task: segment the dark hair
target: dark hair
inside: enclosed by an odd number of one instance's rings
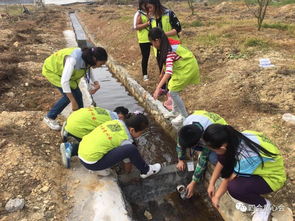
[[[162,70],[163,65],[166,60],[166,59],[168,52],[172,51],[172,49],[167,37],[164,32],[164,31],[159,28],[152,28],[149,32],[148,36],[150,41],[158,39],[160,40],[160,43],[159,56],[157,56],[158,66],[159,64],[160,70]]]
[[[268,156],[272,157],[276,155],[276,154],[270,152],[258,144],[254,142],[236,130],[232,127],[228,125],[212,124],[205,131],[203,135],[204,140],[208,146],[214,149],[219,149],[222,145],[226,143],[227,145],[226,151],[224,155],[225,157],[223,168],[220,175],[224,178],[227,178],[233,173],[235,165],[236,165],[238,156],[245,147],[240,143],[242,142],[253,151],[257,153],[262,163],[262,168],[264,165],[263,160],[259,152],[262,152]],[[241,149],[238,154],[238,148],[241,147]]]
[[[114,111],[115,112],[118,114],[120,114],[124,115],[125,118],[128,114],[129,112],[129,110],[128,109],[122,106],[119,106],[115,108]]]
[[[94,66],[96,65],[96,61],[107,61],[108,57],[107,53],[105,49],[101,47],[94,47],[90,48],[86,47],[82,49],[82,58],[87,65]]]
[[[126,126],[129,128],[134,128],[136,132],[141,131],[142,131],[148,127],[149,123],[147,118],[144,114],[138,113],[139,114],[129,113],[126,118],[125,121]]]
[[[160,18],[163,14],[164,12],[167,8],[162,5],[160,1],[161,0],[148,0],[148,3],[154,5],[155,7],[155,14],[157,18]]]
[[[146,11],[145,10],[147,9],[144,8],[143,10],[142,5],[145,4],[145,6],[148,2],[148,0],[139,0],[138,3],[138,10]]]
[[[202,136],[203,130],[197,125],[192,124],[184,126],[179,130],[178,135],[178,142],[180,146],[182,149],[189,148],[190,148],[198,144],[199,141]]]

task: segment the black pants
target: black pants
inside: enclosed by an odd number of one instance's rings
[[[140,49],[141,49],[142,59],[142,64],[141,62],[142,67],[142,71],[143,75],[147,75],[148,60],[149,60],[150,53],[151,43],[139,43]]]

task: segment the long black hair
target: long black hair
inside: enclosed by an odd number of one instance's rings
[[[144,11],[146,11],[146,6],[144,9],[142,6],[147,4],[148,2],[148,0],[139,0],[138,3],[138,10],[146,12]]]
[[[90,48],[86,47],[82,49],[82,58],[86,64],[87,65],[91,66],[95,66],[96,65],[96,61],[107,61],[108,57],[107,53],[105,49],[101,47],[94,47]]]
[[[155,7],[155,15],[158,19],[159,18],[163,15],[164,12],[167,8],[162,5],[160,1],[161,0],[148,0],[148,3],[154,5]]]
[[[172,49],[167,37],[164,32],[164,31],[159,28],[152,28],[149,32],[148,36],[150,41],[158,39],[160,40],[160,43],[159,56],[157,56],[158,66],[159,64],[160,70],[162,70],[163,65],[166,60],[166,59],[168,52],[172,51]]]
[[[236,130],[232,127],[228,125],[212,124],[205,131],[203,135],[204,140],[208,146],[214,149],[219,149],[223,144],[227,144],[226,151],[224,155],[225,157],[223,168],[220,175],[224,178],[228,178],[233,172],[238,159],[237,158],[240,153],[244,147],[244,145],[241,145],[242,142],[253,151],[257,153],[262,163],[262,168],[264,164],[262,157],[259,152],[261,152],[270,157],[276,156],[277,154],[272,153],[267,150],[258,144],[254,142]],[[241,146],[241,150],[237,149]]]
[[[144,114],[140,113],[134,114],[136,113],[129,113],[124,121],[125,123],[128,128],[134,128],[135,132],[142,131],[148,127],[149,123],[148,119],[147,118]]]

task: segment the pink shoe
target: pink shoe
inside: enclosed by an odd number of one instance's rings
[[[165,108],[166,106],[166,110],[167,109],[170,111],[174,110],[173,109],[173,102],[171,97],[169,93],[167,95],[167,99],[163,104]]]

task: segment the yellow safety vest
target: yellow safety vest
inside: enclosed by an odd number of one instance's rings
[[[132,140],[128,130],[123,121],[117,120],[111,120],[113,121],[108,121],[102,124],[95,129],[90,133],[82,138],[82,140],[79,145],[78,155],[80,159],[87,163],[94,163],[101,159],[104,155],[113,149],[121,145],[124,140]]]
[[[43,66],[42,70],[42,74],[47,78],[49,82],[53,84],[54,86],[61,87],[61,79],[64,66],[65,57],[71,55],[74,51],[75,50],[82,50],[79,48],[67,48],[58,51],[53,54],[46,59]],[[82,68],[84,69],[74,69],[73,73],[70,79],[70,86],[72,89],[76,89],[78,87],[80,79],[86,74],[86,68]]]

